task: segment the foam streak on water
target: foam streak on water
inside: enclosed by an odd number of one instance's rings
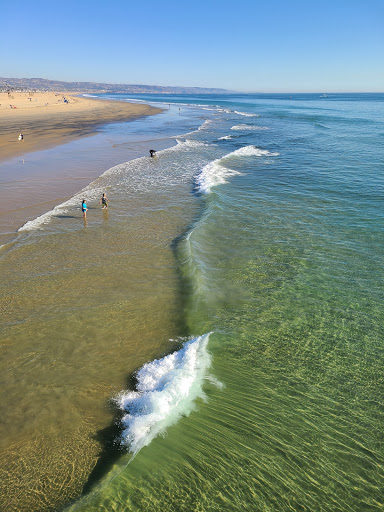
[[[209,333],[195,338],[185,343],[182,349],[164,357],[146,364],[137,372],[137,390],[124,392],[116,398],[116,402],[121,410],[125,413],[121,421],[123,428],[121,439],[121,444],[129,449],[133,454],[137,454],[140,449],[147,445],[158,435],[162,433],[182,416],[188,415],[195,407],[194,403],[197,398],[206,399],[202,387],[203,382],[211,363],[211,359],[207,349]]]
[[[253,146],[245,146],[209,163],[203,168],[201,172],[196,178],[197,190],[201,193],[209,193],[212,187],[227,183],[227,178],[232,176],[241,175],[241,173],[226,166],[231,157],[250,157],[254,156],[258,157],[265,156],[277,156],[279,153],[272,153],[267,150],[263,150]]]
[[[246,113],[247,112],[234,111],[235,114],[241,115],[247,117],[259,117],[259,115],[258,114]]]
[[[236,125],[231,128],[231,130],[238,131],[242,131],[246,130],[251,131],[262,131],[270,129],[268,127],[252,125],[242,124],[240,125]]]

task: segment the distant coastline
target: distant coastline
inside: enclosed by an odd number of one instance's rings
[[[42,79],[44,78],[8,78],[0,77],[0,92],[16,91],[21,92],[29,91],[40,92],[52,91],[56,92],[107,93],[141,93],[154,94],[158,93],[165,94],[222,94],[234,92],[225,89],[217,88],[187,87],[174,86],[176,87],[151,85],[123,84],[114,84],[90,82],[70,82]]]

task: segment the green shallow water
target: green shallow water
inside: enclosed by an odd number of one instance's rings
[[[1,401],[4,418],[1,437],[3,474],[2,481],[4,510],[48,510],[80,493],[100,455],[102,436],[99,432],[113,422],[113,409],[108,406],[108,400],[126,386],[126,379],[136,368],[172,346],[169,337],[183,334],[183,326],[177,314],[178,283],[172,252],[149,230],[154,221],[149,214],[146,221],[141,220],[139,231],[135,233],[135,222],[131,223],[129,236],[114,225],[110,232],[67,236],[65,245],[56,246],[51,237],[23,248],[2,261],[1,268],[5,276],[10,268],[18,268],[17,278],[11,275],[3,279],[1,304],[7,321],[2,331],[3,363],[1,373],[2,384],[8,391]],[[167,217],[169,243],[177,227]],[[145,311],[151,311],[150,323]],[[147,237],[141,236],[145,225]]]
[[[177,248],[184,280],[185,312],[189,329],[195,333],[213,330],[208,347],[213,356],[212,374],[223,386],[207,381],[205,388],[209,401],[198,403],[197,411],[170,428],[164,438],[157,438],[132,461],[126,455],[104,481],[69,511],[121,510],[169,510],[332,511],[381,510],[383,506],[382,484],[384,480],[382,423],[384,419],[383,388],[383,310],[381,304],[381,248],[376,239],[361,235],[358,227],[340,224],[336,235],[328,226],[328,234],[323,236],[322,212],[312,216],[310,225],[306,212],[301,218],[296,211],[276,219],[276,211],[261,198],[256,208],[246,204],[247,184],[232,184],[231,193],[208,197],[206,215],[197,224],[188,239],[183,239]],[[242,198],[242,216],[233,214],[237,196]],[[354,226],[358,226],[359,213],[355,212]],[[346,253],[350,264],[345,268]]]
[[[382,271],[383,252],[380,239],[381,217],[372,218],[368,231],[365,223],[370,207],[355,206],[346,192],[332,202],[332,209],[322,195],[301,195],[300,206],[283,190],[269,190],[273,175],[263,180],[259,176],[257,193],[250,177],[231,183],[230,191],[221,190],[207,197],[205,214],[192,231],[177,247],[184,281],[184,309],[190,331],[194,333],[214,331],[208,346],[213,356],[212,374],[225,386],[219,390],[207,382],[208,403],[199,403],[198,411],[168,430],[165,439],[157,439],[127,466],[116,470],[115,480],[99,488],[73,510],[204,510],[311,511],[382,510],[384,482],[382,423],[384,418]]]

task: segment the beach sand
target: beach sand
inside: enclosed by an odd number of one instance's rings
[[[0,162],[30,152],[49,148],[94,133],[96,127],[109,122],[125,121],[139,117],[158,113],[162,110],[146,105],[123,102],[99,100],[66,94],[49,92],[26,93],[0,93]],[[19,141],[18,136],[21,132],[25,140]]]

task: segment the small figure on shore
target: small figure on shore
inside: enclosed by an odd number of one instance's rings
[[[108,199],[105,194],[106,193],[103,193],[102,198],[100,200],[100,204],[102,205],[102,209],[104,209],[108,207],[108,202],[107,204]]]
[[[22,133],[20,133],[18,137],[19,142],[20,141],[23,141],[24,139],[24,137]]]
[[[149,149],[150,157],[154,157],[156,153],[156,151],[152,149],[150,151]]]
[[[84,219],[86,218],[87,206],[85,199],[83,199],[82,202],[82,206],[81,206],[83,214]]]

